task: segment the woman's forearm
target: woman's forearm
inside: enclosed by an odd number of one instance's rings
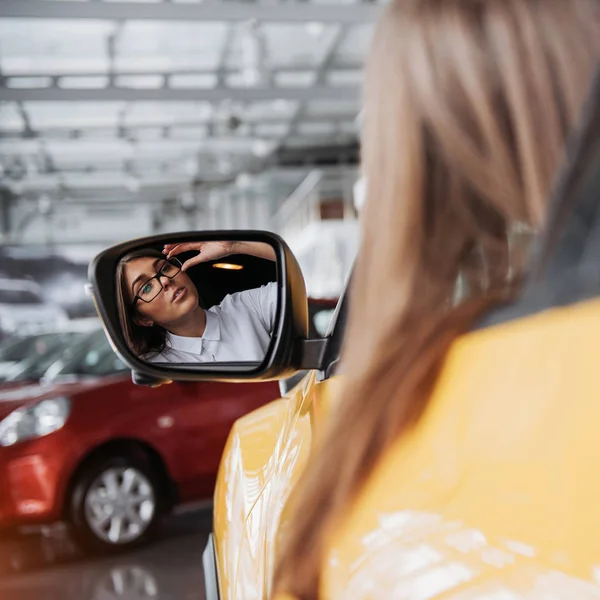
[[[256,242],[235,242],[233,248],[232,254],[245,254],[273,261],[276,261],[276,255],[272,246],[266,243]]]

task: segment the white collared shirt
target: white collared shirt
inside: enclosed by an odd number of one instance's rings
[[[264,358],[269,345],[274,324],[277,301],[277,286],[274,281],[262,287],[232,294],[225,297],[219,305],[206,310],[206,328],[203,337],[185,337],[167,333],[166,347],[161,353],[147,357],[148,362],[159,363],[239,362],[261,362]]]

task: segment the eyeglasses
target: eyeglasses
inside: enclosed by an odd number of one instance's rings
[[[133,299],[132,306],[136,304],[139,299],[146,303],[150,303],[159,295],[163,288],[160,278],[165,277],[172,279],[181,271],[182,264],[177,258],[172,258],[165,261],[155,275],[143,283],[139,288]]]

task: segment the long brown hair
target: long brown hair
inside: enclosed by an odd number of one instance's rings
[[[362,245],[351,287],[350,319],[342,360],[343,380],[338,405],[289,503],[290,520],[283,525],[273,589],[288,592],[304,600],[318,597],[319,569],[330,536],[383,451],[421,416],[451,343],[485,310],[507,297],[523,270],[523,258],[514,255],[511,236],[520,227],[539,229],[546,217],[547,199],[564,150],[566,139],[577,119],[600,48],[597,0],[392,0],[378,24],[367,66],[363,139],[363,170],[367,179],[367,201],[363,216]],[[455,305],[452,300],[459,277],[469,282],[467,299]]]
[[[122,258],[117,265],[117,305],[121,327],[127,344],[134,353],[143,358],[150,354],[159,353],[165,348],[167,332],[163,327],[155,324],[150,327],[140,325],[136,321],[136,309],[130,304],[125,275],[125,265],[134,260],[141,258],[165,258],[161,251],[150,249],[144,249],[131,252]]]

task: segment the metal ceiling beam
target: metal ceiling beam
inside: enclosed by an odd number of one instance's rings
[[[350,100],[359,98],[359,87],[333,87],[320,85],[312,87],[300,88],[274,87],[246,88],[232,88],[220,87],[209,89],[174,89],[170,88],[148,89],[138,89],[111,87],[99,89],[65,89],[57,88],[17,89],[7,88],[0,90],[0,102],[37,102],[120,101],[128,102],[143,101],[194,101],[221,102],[229,99],[233,101],[246,102],[284,100],[298,101],[325,100]]]
[[[327,70],[331,67],[335,59],[336,54],[346,36],[349,28],[345,25],[339,25],[317,68],[314,87],[321,86],[325,84]],[[308,107],[306,102],[301,102],[298,107],[289,124],[287,139],[297,132],[298,125],[305,117]]]
[[[377,5],[368,4],[340,5],[336,4],[328,5],[300,3],[286,3],[224,2],[212,0],[196,4],[182,4],[169,2],[145,3],[127,1],[113,2],[93,1],[83,2],[35,0],[0,0],[0,18],[96,19],[118,20],[201,21],[226,21],[231,22],[251,20],[266,22],[291,22],[304,23],[308,22],[341,23],[360,25],[375,21],[380,9]]]
[[[27,111],[24,106],[22,102],[17,102],[17,110],[23,122],[23,126],[21,132],[23,138],[29,138],[34,137],[35,133],[31,125],[31,120]]]
[[[223,40],[220,52],[219,59],[216,71],[218,85],[222,86],[226,84],[225,80],[228,73],[227,62],[237,33],[235,25],[229,24],[224,40]]]
[[[14,79],[49,78],[53,80],[59,80],[63,78],[71,79],[114,76],[119,77],[154,76],[166,77],[184,75],[196,75],[200,76],[213,75],[227,75],[239,73],[239,68],[226,66],[224,54],[217,69],[174,68],[167,70],[134,70],[128,69],[111,71],[107,69],[90,69],[83,72],[55,71],[13,71],[0,74],[0,86],[6,86],[7,81]],[[306,62],[307,63],[295,63],[288,66],[284,65],[276,65],[268,68],[274,73],[301,73],[314,70],[320,66],[318,64]],[[342,63],[328,65],[336,71],[359,71],[363,70],[363,64],[357,63]]]
[[[74,127],[64,126],[38,126],[31,130],[35,136],[43,136],[47,139],[69,139],[75,141],[85,140],[88,132],[92,134],[88,139],[94,139],[93,132],[97,130],[106,131],[114,131],[115,138],[119,136],[119,131],[121,127],[129,134],[134,134],[139,131],[159,129],[164,130],[208,127],[216,122],[212,119],[203,121],[199,120],[172,121],[162,120],[133,123],[129,124],[125,122],[119,126],[112,126],[91,124]],[[352,123],[356,118],[356,112],[351,113],[340,113],[330,116],[311,116],[305,119],[311,123],[330,123],[341,124]],[[254,127],[258,126],[285,125],[290,121],[289,115],[273,116],[266,119],[254,120],[242,119],[242,124],[250,125]],[[9,128],[5,126],[0,128],[0,144],[2,139],[26,139],[32,136],[26,134],[21,127]],[[174,140],[179,137],[167,131],[167,136]]]
[[[65,187],[68,191],[68,197],[83,197],[87,194],[93,194],[99,190],[120,190],[121,196],[129,196],[134,193],[125,191],[124,174],[121,170],[117,172],[100,172],[87,177],[84,185],[81,185],[81,181],[73,181],[69,173],[65,177]],[[156,176],[143,178],[142,182],[148,200],[155,194],[164,193],[164,190],[180,187],[185,184],[190,184],[193,178],[185,175],[175,175],[171,176]],[[35,174],[29,177],[21,183],[23,189],[21,193],[25,194],[44,191],[51,192],[57,189],[57,176]],[[117,201],[111,196],[104,196],[104,203],[111,203]],[[6,186],[11,187],[11,182],[5,182]]]
[[[274,161],[279,167],[300,166],[324,166],[355,165],[359,163],[360,157],[360,151],[358,142],[345,145],[317,146],[307,146],[294,148],[282,147],[277,150],[274,157]]]
[[[327,73],[332,69],[335,62],[336,55],[348,32],[348,27],[342,23],[338,28],[318,68],[316,84],[321,85],[325,83]]]

